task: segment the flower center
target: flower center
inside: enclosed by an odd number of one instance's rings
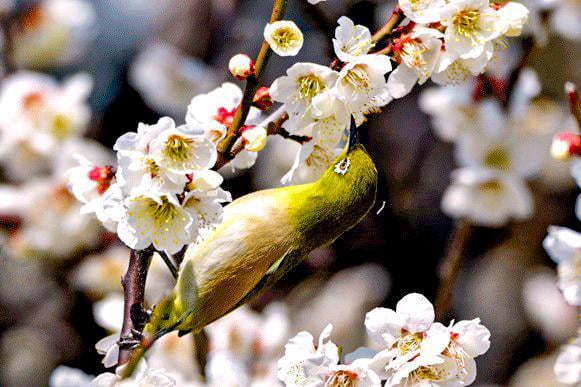
[[[502,148],[494,148],[489,151],[485,156],[483,161],[485,165],[490,168],[506,171],[510,169],[511,163],[510,157],[506,150]]]
[[[478,185],[478,189],[482,191],[491,192],[498,192],[502,190],[502,186],[499,182],[495,181],[490,181],[488,182],[482,183]]]
[[[160,171],[160,168],[154,160],[148,157],[145,161],[145,168],[148,174],[153,178],[157,177]]]
[[[146,208],[146,212],[149,217],[155,221],[158,225],[163,226],[171,222],[178,216],[178,212],[175,206],[169,202],[167,198],[163,197],[161,204],[150,198],[143,196],[141,196],[135,199],[141,201],[142,201]],[[168,231],[167,226],[165,231]]]
[[[358,64],[348,71],[345,76],[343,81],[349,85],[354,87],[354,88],[363,90],[370,88],[370,82],[368,74],[366,70],[366,65]]]
[[[433,366],[429,366],[420,366],[410,374],[410,380],[432,380],[430,381],[444,380],[447,373],[444,369]]]
[[[310,74],[305,76],[299,77],[297,81],[298,85],[298,95],[300,99],[309,102],[316,96],[326,89],[326,85],[321,78],[314,74]]]
[[[224,107],[219,107],[217,113],[213,117],[213,119],[228,127],[232,124],[234,116],[237,110],[237,107],[231,108],[233,109],[228,109]]]
[[[88,172],[88,178],[93,181],[97,182],[97,192],[102,195],[109,187],[114,176],[114,170],[112,166],[106,166],[102,167],[96,166]]]
[[[331,387],[354,387],[357,385],[357,381],[358,377],[355,373],[343,370],[333,373],[325,385]]]
[[[401,59],[408,67],[416,69],[426,71],[422,69],[424,69],[427,63],[423,55],[427,50],[426,46],[422,43],[412,40],[411,41],[404,43],[399,54]]]
[[[454,26],[456,30],[456,34],[472,40],[478,40],[474,38],[479,28],[480,11],[476,10],[472,10],[466,9],[461,11],[460,11],[454,15],[452,21]]]
[[[271,38],[275,41],[277,46],[283,49],[287,49],[297,45],[300,41],[300,37],[295,30],[289,27],[281,27],[272,32]]]
[[[67,116],[63,114],[57,114],[53,119],[51,128],[53,136],[57,139],[61,141],[65,139],[71,134],[72,130],[72,126],[73,124],[71,119]]]
[[[395,344],[398,350],[402,355],[411,352],[419,350],[421,345],[422,339],[422,335],[417,333],[415,334],[409,334],[398,339]]]
[[[165,143],[164,154],[166,157],[174,163],[178,163],[188,161],[190,157],[190,151],[192,146],[193,140],[190,138],[185,137],[175,134],[168,136]]]

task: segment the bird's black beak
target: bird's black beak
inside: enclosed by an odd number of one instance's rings
[[[351,123],[349,137],[348,151],[350,151],[354,145],[359,144],[359,134],[357,126],[352,116],[351,119]]]

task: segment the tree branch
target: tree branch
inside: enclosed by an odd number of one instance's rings
[[[440,282],[436,297],[435,304],[436,314],[440,320],[447,315],[452,305],[452,297],[456,282],[462,266],[464,256],[473,231],[472,225],[465,219],[458,219],[455,224],[454,229],[448,243],[447,253],[440,263],[439,268],[439,272]]]
[[[147,314],[144,309],[145,284],[153,253],[152,248],[138,251],[131,250],[128,268],[126,273],[121,282],[124,289],[124,307],[123,322],[119,344],[120,348],[118,362],[119,365],[123,364],[128,361],[132,351],[133,346],[130,342],[134,338],[134,332],[141,332],[147,320]]]
[[[218,144],[218,150],[224,160],[230,160],[233,158],[230,151],[238,137],[239,131],[246,120],[257,89],[260,81],[263,75],[272,52],[268,43],[264,40],[262,44],[261,49],[255,61],[255,74],[247,78],[242,100],[234,116],[233,121],[229,128],[225,138]],[[287,0],[274,0],[273,9],[269,22],[272,23],[281,19],[286,9]]]

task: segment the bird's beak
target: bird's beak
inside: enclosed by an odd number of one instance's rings
[[[359,135],[357,126],[353,118],[354,117],[351,117],[351,121],[349,137],[348,151],[350,151],[354,145],[359,144]]]

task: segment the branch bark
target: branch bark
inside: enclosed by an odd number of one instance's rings
[[[470,241],[473,230],[473,226],[465,219],[458,219],[456,223],[448,244],[447,253],[440,263],[439,272],[440,282],[435,301],[435,307],[437,318],[441,319],[445,317],[451,308],[453,292],[460,272],[467,247]]]
[[[123,364],[128,361],[132,351],[133,344],[127,342],[134,338],[134,332],[141,332],[147,320],[147,314],[144,309],[145,284],[153,253],[153,249],[147,249],[138,251],[132,250],[130,255],[128,268],[126,273],[121,282],[124,289],[124,301],[123,322],[119,344],[120,348],[118,362],[119,365]]]

